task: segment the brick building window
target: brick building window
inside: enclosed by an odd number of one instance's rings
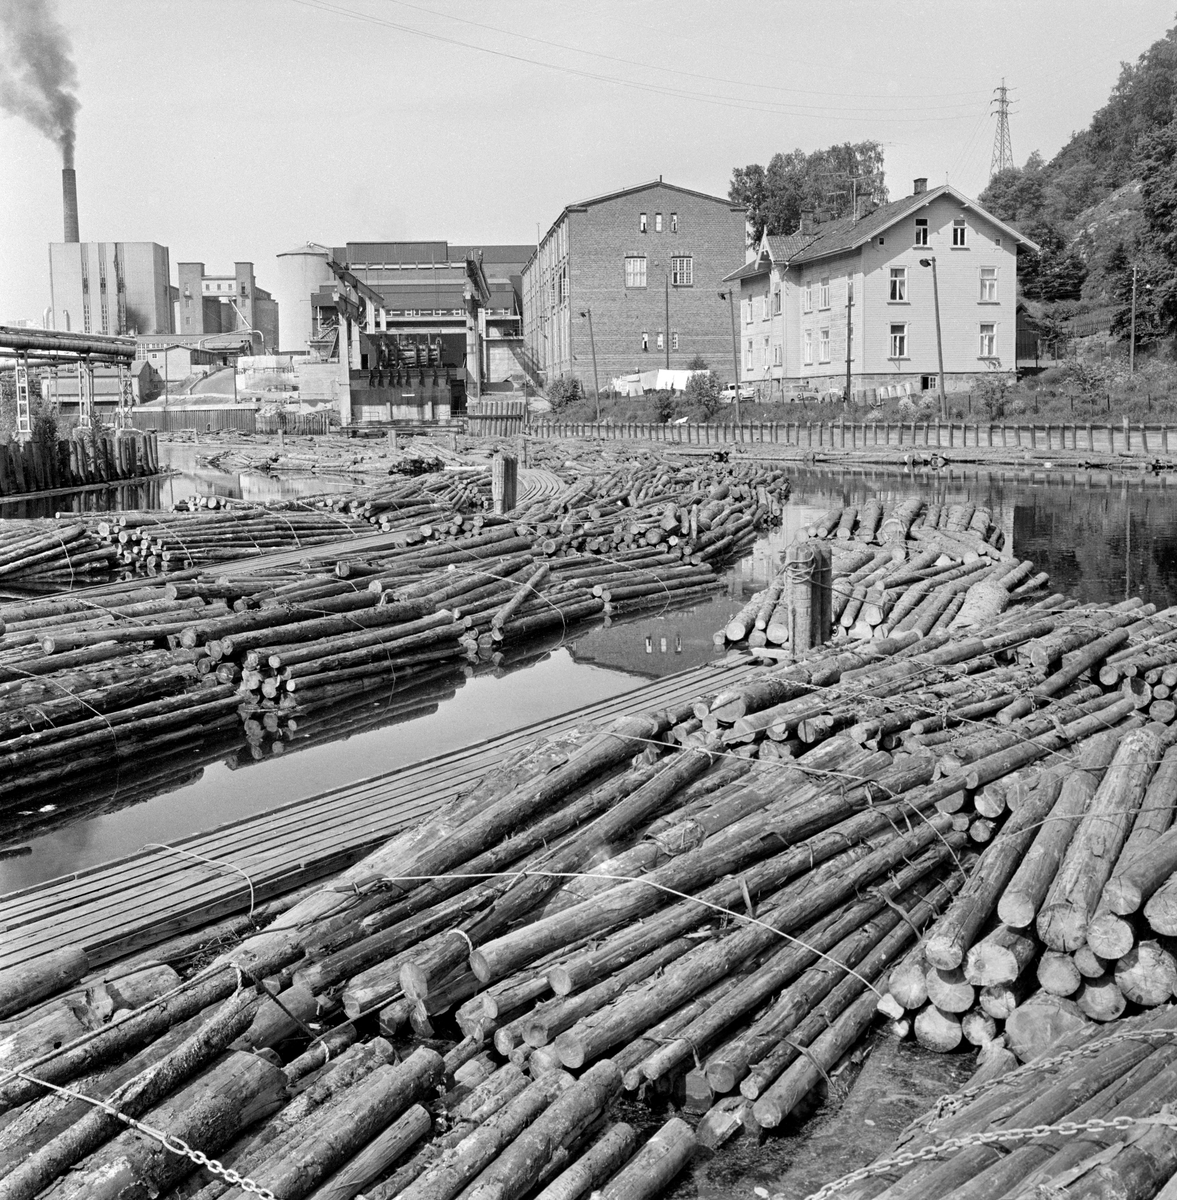
[[[679,348],[679,335],[677,331],[671,331],[671,349],[677,351]]]
[[[639,232],[643,233],[647,233],[647,215],[644,211],[639,214]]]
[[[664,335],[662,331],[659,331],[656,335],[656,346],[658,350],[662,350],[664,347]]]
[[[889,300],[893,302],[906,302],[907,271],[906,267],[890,268],[890,281]]]
[[[819,361],[824,363],[830,361],[830,332],[828,328],[822,328],[819,332]]]
[[[899,359],[907,357],[907,324],[890,324],[890,347],[889,358],[894,359]]]
[[[967,246],[967,225],[964,218],[958,218],[953,221],[952,240],[952,246],[955,248],[963,248]]]
[[[997,269],[993,267],[981,267],[980,272],[980,301],[985,302],[994,302],[998,301],[997,286]]]
[[[645,256],[625,256],[625,287],[639,287],[643,288],[647,286],[647,260]]]
[[[671,283],[676,286],[693,286],[693,256],[672,256],[671,261]]]
[[[992,358],[997,356],[997,339],[995,323],[980,323],[980,338],[979,357],[984,358]]]
[[[917,246],[928,246],[928,220],[925,218],[915,218],[915,230],[914,245]]]
[[[813,360],[813,339],[812,330],[806,329],[803,334],[803,363],[807,365],[812,364]]]
[[[662,232],[662,212],[655,212],[655,232]]]
[[[670,232],[674,233],[678,233],[678,214],[675,212],[670,212]]]
[[[819,306],[822,310],[830,308],[830,282],[827,276],[820,281]]]
[[[644,353],[649,350],[649,337],[647,332],[643,331],[641,334],[641,348]]]

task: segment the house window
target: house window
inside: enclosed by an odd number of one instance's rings
[[[742,301],[743,317],[745,324],[751,324],[753,319],[753,301],[750,296]]]
[[[675,212],[670,212],[670,232],[674,233],[678,233],[678,214]]]
[[[649,348],[649,339],[647,331],[643,331],[641,334],[641,348],[643,352],[647,352]]]
[[[655,212],[655,232],[662,232],[662,216],[661,212]]]
[[[967,226],[964,218],[958,218],[953,221],[952,242],[953,248],[962,248],[967,246]]]
[[[830,332],[828,328],[822,328],[819,332],[819,362],[830,362]]]
[[[639,214],[639,232],[643,233],[647,233],[647,215],[644,211]]]
[[[754,361],[753,340],[748,338],[745,353],[745,372],[751,372],[754,368]]]
[[[671,349],[675,351],[679,350],[679,335],[677,331],[671,331]]]
[[[907,341],[906,324],[890,324],[890,351],[889,358],[894,359],[899,359],[907,357]]]
[[[889,299],[893,302],[906,302],[907,271],[906,267],[890,268],[890,286]]]
[[[880,235],[878,238],[878,245],[882,247],[885,243],[885,237]]]
[[[693,256],[673,256],[671,260],[671,281],[674,286],[682,286],[686,287],[693,286]]]
[[[769,366],[770,344],[770,338],[766,336],[763,340],[763,366],[766,370]]]
[[[782,313],[782,294],[780,288],[776,288],[773,292],[773,315],[779,315]]]
[[[993,358],[997,356],[996,323],[980,323],[980,342],[979,353],[981,358]]]
[[[915,229],[914,246],[928,246],[928,220],[925,218],[915,218]]]
[[[820,280],[819,307],[827,310],[830,306],[830,293],[829,278],[827,277]]]
[[[803,311],[807,312],[812,311],[813,304],[812,289],[812,281],[806,281],[804,285],[803,294]]]
[[[625,261],[625,287],[647,287],[647,260],[645,256],[626,256]]]
[[[813,360],[813,339],[812,330],[806,329],[803,334],[803,363],[807,365],[812,364]]]
[[[993,267],[981,267],[980,272],[980,298],[982,302],[996,302],[998,298],[997,293],[997,269]]]
[[[781,345],[778,343],[773,346],[773,366],[782,366],[782,360]]]

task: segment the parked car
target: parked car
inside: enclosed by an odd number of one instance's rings
[[[756,399],[756,390],[752,385],[741,384],[739,390],[739,400],[746,401],[754,402]],[[725,387],[720,394],[723,403],[733,403],[736,396],[736,389],[734,384]]]

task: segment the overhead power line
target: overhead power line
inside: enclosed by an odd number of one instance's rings
[[[681,68],[663,65],[653,61],[630,59],[570,44],[545,39],[462,17],[406,0],[383,0],[402,7],[465,25],[540,45],[641,69],[645,71],[657,71],[727,86],[747,87],[795,95],[828,97],[833,99],[894,100],[891,93],[861,93],[842,90],[827,92],[812,87],[794,88],[747,79],[740,80],[685,70]],[[943,93],[933,96],[922,93],[923,103],[914,107],[924,112],[927,108],[927,101],[967,96],[973,99],[946,107],[972,107],[978,97],[989,94],[986,89],[974,89],[964,91]],[[819,111],[829,111],[827,107]]]
[[[290,0],[303,7],[340,16],[483,54],[576,77],[684,100],[690,100],[738,110],[801,117],[819,114],[835,120],[870,123],[876,126],[885,121],[913,124],[940,123],[960,120],[967,112],[950,116],[905,117],[884,115],[875,107],[863,110],[861,116],[852,110],[838,110],[825,106],[806,106],[756,99],[717,95],[641,80],[614,76],[530,57],[524,54],[501,50],[407,25],[326,0]]]

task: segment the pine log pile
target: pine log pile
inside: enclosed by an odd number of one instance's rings
[[[857,508],[834,508],[802,530],[800,538],[825,542],[833,553],[828,614],[822,640],[884,638],[913,628],[926,636],[948,630],[982,627],[1008,607],[1044,597],[1048,576],[1035,572],[1033,564],[1002,557],[1002,532],[992,525],[989,511],[968,504],[939,507],[907,499],[885,516],[877,501]],[[791,594],[784,565],[768,587],[756,593],[716,636],[716,640],[753,649],[788,646]]]
[[[965,953],[989,937],[988,964],[1025,954],[1018,937],[994,936],[988,899],[1034,857],[1024,843],[1052,825],[1037,818],[1056,781],[1092,773],[1102,744],[1161,752],[1173,736],[1131,690],[1099,682],[1114,652],[1122,669],[1154,659],[1177,615],[1133,602],[1111,608],[1047,606],[1004,611],[980,637],[922,636],[915,629],[868,642],[819,648],[798,663],[764,669],[733,690],[603,727],[586,726],[522,750],[424,822],[406,830],[177,987],[182,997],[119,1022],[85,1011],[73,990],[85,964],[42,963],[0,983],[0,1008],[20,1047],[1,1066],[129,1099],[148,1124],[164,1123],[276,1195],[475,1196],[653,1195],[701,1144],[714,1148],[737,1129],[769,1130],[783,1123],[876,1022],[880,999],[954,931]],[[211,1199],[231,1189],[189,1160],[162,1155],[75,1103],[42,1097],[36,1084],[19,1075],[0,1085],[0,1130],[19,1131],[22,1159],[0,1183],[0,1197],[97,1193],[101,1180],[140,1173],[160,1194]],[[616,1101],[626,1093],[698,1114],[697,1129],[671,1121],[648,1143],[616,1122]],[[1082,816],[1115,823],[1130,788],[1143,814],[1152,781],[1125,749],[1113,795],[1085,807]],[[1096,877],[1110,836],[1079,821],[1069,846],[1090,859],[1083,880]],[[1154,814],[1123,832],[1123,847],[1149,836],[1150,863],[1164,859]],[[1034,1004],[1009,988],[1004,1037]],[[934,982],[921,966],[924,990],[953,996],[961,981],[949,970]],[[167,944],[124,969],[168,962]],[[944,999],[911,1012],[931,1012],[954,1015]],[[1035,700],[1028,714],[1007,711],[1027,695]],[[232,962],[249,969],[239,992]],[[1057,878],[1075,881],[1061,854]]]
[[[0,496],[21,496],[40,491],[115,482],[153,475],[160,471],[156,433],[122,429],[111,433],[77,431],[70,437],[47,443],[35,439],[20,443],[14,442],[0,443]]]
[[[1072,1031],[1058,1039],[1047,1055],[1017,1070],[1003,1072],[986,1063],[961,1091],[946,1098],[906,1130],[893,1149],[854,1176],[830,1182],[809,1200],[873,1200],[877,1197],[940,1200],[1017,1200],[1046,1197],[1062,1200],[1104,1200],[1108,1197],[1169,1200],[1177,1170],[1177,1118],[1170,1109],[1177,1097],[1177,1008],[1169,1006],[1123,1019],[1110,1026]],[[927,1154],[925,1161],[896,1163],[897,1154]]]

